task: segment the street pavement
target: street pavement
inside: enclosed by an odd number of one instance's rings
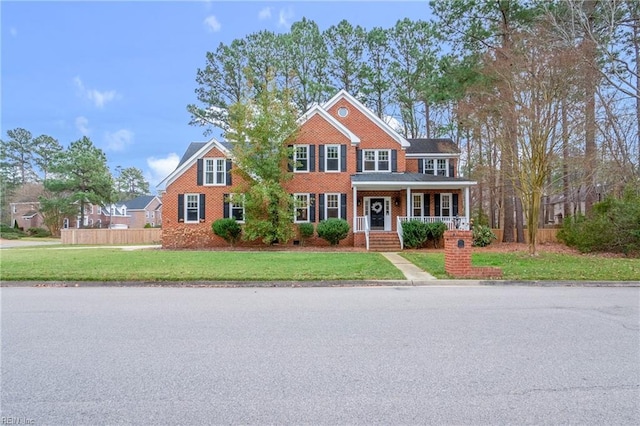
[[[98,424],[431,424],[640,424],[640,288],[517,287],[493,287],[268,288],[1,288],[1,415],[5,424],[93,425]]]

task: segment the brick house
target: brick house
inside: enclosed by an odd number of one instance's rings
[[[159,198],[153,195],[143,195],[123,203],[126,208],[126,212],[130,218],[128,224],[130,228],[143,228],[148,224],[153,227],[161,226],[162,222],[162,204]]]
[[[19,228],[26,231],[30,228],[44,228],[44,218],[39,211],[40,206],[40,202],[17,202],[15,203],[10,203],[11,221],[11,226]]]
[[[347,92],[341,91],[324,104],[314,106],[299,119],[300,130],[293,144],[293,178],[285,183],[285,189],[294,196],[297,205],[292,212],[292,221],[317,223],[326,218],[337,217],[347,220],[351,227],[350,235],[340,245],[389,249],[402,247],[402,222],[416,218],[426,222],[443,221],[451,228],[468,228],[470,213],[470,187],[477,183],[458,176],[459,149],[450,139],[406,139]],[[230,146],[213,138],[207,142],[191,143],[174,171],[164,180],[165,190],[162,199],[164,214],[162,243],[165,248],[193,248],[227,246],[226,242],[212,233],[211,224],[218,218],[233,217],[242,222],[244,212],[241,202],[234,203],[229,197],[242,185],[241,177],[232,173],[233,164]],[[318,237],[311,239],[310,244],[327,245]]]

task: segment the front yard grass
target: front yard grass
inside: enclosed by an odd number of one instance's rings
[[[329,280],[404,280],[404,275],[379,253],[359,253],[337,252],[326,253],[298,252],[182,251],[154,250],[143,250],[125,251],[121,249],[97,248],[67,249],[61,248],[40,247],[4,250],[0,250],[0,280],[5,281],[306,281]]]
[[[522,251],[513,253],[472,253],[472,266],[493,266],[503,268],[503,279],[510,280],[527,280],[542,281],[546,280],[577,281],[640,281],[640,259],[626,258],[615,258],[593,255],[561,254],[555,253],[542,253],[538,256],[532,257]],[[438,278],[449,278],[444,269],[444,253],[402,252],[402,256],[416,265]]]

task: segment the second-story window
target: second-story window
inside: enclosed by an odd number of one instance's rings
[[[363,171],[382,171],[387,172],[391,171],[390,150],[363,150]]]
[[[226,173],[225,158],[204,158],[204,185],[225,185],[226,181]]]
[[[424,159],[424,173],[426,174],[440,176],[448,176],[448,159]]]
[[[294,171],[299,172],[305,172],[309,171],[309,145],[299,145],[294,147]]]
[[[340,145],[326,145],[325,150],[326,150],[325,157],[325,171],[340,171]]]

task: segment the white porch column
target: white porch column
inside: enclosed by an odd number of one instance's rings
[[[352,203],[353,209],[353,219],[352,217],[353,223],[353,228],[354,232],[357,228],[357,190],[356,186],[352,186],[352,194],[353,199]]]
[[[409,187],[407,187],[407,192],[406,190],[407,195],[406,208],[406,216],[409,217],[411,216],[411,188]]]
[[[470,222],[470,191],[469,187],[466,187],[465,190],[465,216],[468,222],[469,220]]]

